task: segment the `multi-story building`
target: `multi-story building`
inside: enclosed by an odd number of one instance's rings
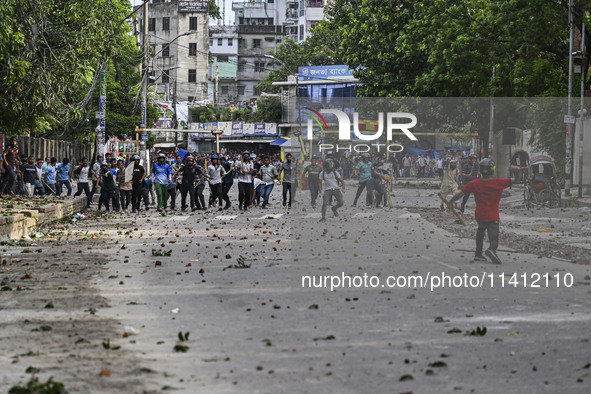
[[[238,57],[238,35],[235,26],[212,26],[210,30],[209,48],[210,46],[211,59],[209,71],[209,101],[218,104],[223,105],[235,103],[240,95],[244,95],[244,86],[239,85],[237,79]]]
[[[157,92],[165,98],[170,100],[194,102],[208,99],[209,12],[208,14],[208,0],[181,1],[169,2],[153,0],[148,4],[148,40],[150,47],[151,55],[149,67],[150,73],[150,80]],[[140,38],[139,42],[143,42],[144,6],[138,6],[135,13],[137,20],[134,24],[136,35]]]
[[[271,51],[276,51],[286,38],[290,38],[297,42],[301,42],[307,38],[312,28],[323,19],[323,8],[326,0],[311,1],[307,0],[298,1],[288,0],[234,0],[232,4],[232,9],[235,13],[236,32],[238,33],[238,45],[237,84],[239,92],[237,96],[238,101],[256,99],[260,94],[256,87],[260,81],[266,78],[267,74],[277,66],[273,60],[266,55]],[[294,65],[295,74],[299,65]]]

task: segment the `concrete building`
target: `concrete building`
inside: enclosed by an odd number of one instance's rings
[[[256,87],[261,80],[265,79],[268,73],[279,66],[272,59],[265,56],[271,51],[276,51],[287,37],[297,42],[305,40],[310,34],[313,27],[323,19],[323,8],[326,0],[313,1],[305,0],[301,1],[285,0],[238,0],[232,2],[232,9],[235,13],[236,30],[238,34],[238,54],[237,85],[240,93],[237,97],[238,101],[249,100],[260,97],[260,93]]]
[[[180,101],[196,102],[208,99],[208,63],[209,41],[209,23],[208,0],[167,2],[154,0],[148,4],[148,40],[151,52],[150,73],[150,80],[157,93],[162,95],[164,99]],[[134,25],[135,34],[139,37],[139,42],[143,42],[144,6],[139,6],[135,15],[137,19]]]
[[[209,45],[211,56],[211,61],[209,69],[209,101],[224,106],[237,102],[239,96],[244,96],[244,86],[239,85],[237,77],[238,61],[238,34],[234,26],[211,26],[210,31]]]

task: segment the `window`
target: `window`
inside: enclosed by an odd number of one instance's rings
[[[237,71],[240,72],[246,72],[246,62],[241,62],[238,64],[238,68]]]
[[[239,96],[244,96],[245,92],[245,86],[238,86],[238,91],[237,89],[238,95]]]
[[[213,39],[209,39],[209,45],[210,47],[213,46]]]
[[[161,78],[161,82],[164,83],[168,83],[170,82],[169,77],[169,75],[165,73],[162,73]]]
[[[188,72],[188,81],[189,83],[193,83],[197,82],[196,74],[196,70],[194,69],[189,69]]]
[[[268,0],[268,3],[274,3],[274,0]]]
[[[170,55],[170,48],[169,44],[166,44],[162,46],[162,56],[165,57],[169,57]]]
[[[217,56],[217,61],[220,62],[228,62],[229,60],[228,56]]]
[[[255,72],[264,72],[265,70],[265,63],[263,62],[256,62],[254,63],[255,67]]]
[[[223,44],[223,40],[222,38],[218,38],[217,40],[217,44],[218,46],[222,46]]]
[[[253,89],[253,93],[255,96],[259,96],[261,92],[260,88],[257,87],[259,86],[255,86]]]
[[[189,43],[189,56],[197,56],[197,43]]]
[[[275,40],[275,38],[273,37],[265,37],[265,42],[274,42]]]
[[[148,21],[148,30],[151,31],[155,31],[156,22],[156,18],[149,18]]]
[[[253,48],[261,48],[261,39],[253,39]]]
[[[193,31],[197,30],[197,17],[189,17],[189,30]]]
[[[242,38],[239,38],[238,41],[238,47],[241,48],[246,48],[246,40]]]
[[[233,40],[234,39],[230,38],[227,40],[227,45],[229,46],[233,46]]]
[[[188,100],[186,100],[190,103],[193,103],[195,99],[195,96],[188,96]]]
[[[168,17],[163,17],[162,20],[162,30],[165,31],[169,31],[170,29],[170,18]]]
[[[229,91],[229,87],[227,86],[221,86],[221,94],[224,95],[228,95]]]
[[[299,40],[302,41],[304,40],[304,25],[299,25]]]

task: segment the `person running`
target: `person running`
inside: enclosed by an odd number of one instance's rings
[[[373,164],[369,160],[369,154],[364,153],[362,157],[362,161],[358,163],[355,169],[359,176],[359,183],[355,198],[353,203],[353,207],[355,207],[360,196],[366,186],[368,181],[372,178]],[[369,198],[366,197],[366,205],[370,205]]]
[[[143,190],[145,186],[145,171],[144,167],[140,163],[140,155],[134,155],[133,158],[134,161],[131,169],[133,173],[132,178],[132,191],[131,195],[132,213],[135,213],[140,211],[141,200],[143,195]],[[149,210],[148,203],[145,203],[145,211]]]
[[[93,183],[92,189],[91,191],[90,200],[92,201],[93,198],[99,187],[98,177],[100,173],[101,167],[101,165],[103,161],[103,156],[99,154],[96,159],[92,167],[93,173],[92,177]]]
[[[224,175],[222,179],[222,198],[225,202],[224,210],[230,209],[231,205],[229,196],[229,192],[233,184],[234,174],[235,171],[233,162],[230,160],[231,156],[228,156],[228,160],[224,161],[222,156],[220,156],[219,160],[222,165],[224,169]]]
[[[57,164],[57,159],[53,156],[50,160],[49,165],[46,169],[44,176],[44,181],[46,188],[46,194],[51,194],[56,195],[56,178],[57,172],[56,168]]]
[[[222,178],[225,174],[224,167],[219,164],[217,155],[211,155],[211,164],[207,167],[206,175],[209,181],[210,191],[209,206],[215,206],[215,200],[217,199],[219,202],[219,206],[218,210],[222,210]]]
[[[77,191],[74,195],[74,197],[80,196],[84,190],[85,195],[87,198],[87,208],[91,207],[90,206],[91,200],[91,194],[88,180],[89,176],[94,176],[93,171],[89,165],[88,160],[85,156],[82,160],[82,165],[76,168],[73,173],[75,177],[78,177]]]
[[[162,212],[165,208],[167,202],[168,194],[168,186],[172,181],[172,174],[170,166],[166,162],[166,157],[164,153],[159,153],[158,155],[157,162],[153,164],[152,174],[152,178],[157,196],[158,206],[157,208],[159,212]]]
[[[109,203],[112,199],[113,208],[115,211],[119,211],[119,201],[117,196],[116,173],[114,174],[105,162],[101,166],[101,171],[99,179],[101,186],[102,203],[105,205],[106,212],[110,212]],[[97,210],[100,210],[100,204]]]
[[[487,231],[489,240],[489,247],[485,252],[486,256],[490,258],[493,263],[498,264],[502,264],[496,252],[498,247],[499,231],[499,204],[504,189],[512,186],[513,183],[519,183],[522,174],[512,166],[514,177],[513,179],[505,178],[507,179],[494,178],[495,167],[495,163],[492,159],[484,158],[478,166],[483,179],[476,179],[471,181],[464,186],[451,199],[448,203],[448,207],[453,206],[453,203],[469,193],[474,193],[476,198],[476,203],[475,218],[478,223],[478,227],[476,235],[476,248],[474,261],[487,261],[482,253],[483,247],[484,235]]]
[[[185,212],[187,208],[186,201],[187,194],[188,196],[189,194],[191,211],[195,211],[195,183],[197,168],[193,157],[189,155],[186,158],[186,162],[180,166],[173,176],[173,179],[177,180],[180,179],[181,207],[181,211]]]
[[[270,156],[265,156],[263,159],[263,164],[260,168],[261,183],[260,190],[260,194],[263,199],[263,202],[261,206],[262,209],[266,209],[269,202],[269,198],[270,194],[274,187],[275,183],[275,179],[279,179],[279,173],[276,167],[271,164]]]
[[[133,174],[127,174],[125,166],[123,160],[118,160],[117,163],[118,168],[117,175],[117,180],[118,184],[119,192],[120,203],[122,211],[127,211],[128,206],[131,202],[132,188],[132,178]]]
[[[308,173],[308,186],[310,191],[311,197],[311,204],[312,208],[316,208],[316,201],[319,194],[319,175],[323,168],[319,164],[319,157],[313,157],[312,164],[308,165],[304,170],[304,174]]]
[[[321,222],[326,222],[326,209],[332,197],[336,199],[337,203],[331,208],[335,216],[338,216],[338,208],[344,205],[343,194],[345,191],[345,184],[338,172],[334,169],[334,164],[332,160],[326,160],[323,164],[323,170],[319,175],[319,191],[324,189],[322,208],[322,215]],[[342,192],[340,191],[342,186]]]
[[[297,163],[293,162],[292,154],[289,153],[285,155],[286,161],[281,165],[279,171],[280,175],[283,174],[283,189],[282,193],[283,199],[283,207],[287,204],[290,209],[292,205],[292,198],[295,202],[295,197],[298,179],[297,174]],[[287,194],[289,191],[289,202],[287,199]]]
[[[456,179],[457,165],[456,160],[446,159],[443,164],[443,178],[440,190],[440,194],[446,199],[448,194],[452,196],[457,193],[458,187]],[[445,208],[442,200],[440,208],[444,212]]]
[[[478,160],[476,155],[473,154],[469,156],[469,160],[462,166],[461,175],[461,180],[462,186],[466,186],[469,182],[478,178],[478,168],[479,170]],[[460,212],[464,212],[466,204],[471,194],[469,193],[464,194],[460,208]]]
[[[239,202],[239,210],[243,213],[247,211],[253,194],[253,183],[252,179],[253,175],[256,175],[256,171],[252,162],[249,154],[245,153],[242,157],[242,160],[236,163],[236,165],[238,176]]]
[[[35,191],[36,169],[34,159],[33,157],[29,157],[26,161],[21,167],[20,176],[21,174],[21,181],[24,186],[27,197],[32,197]]]
[[[57,196],[61,196],[64,184],[67,189],[67,197],[70,197],[72,192],[72,187],[70,181],[70,174],[71,166],[69,158],[64,158],[62,163],[58,164],[56,168],[57,172]]]

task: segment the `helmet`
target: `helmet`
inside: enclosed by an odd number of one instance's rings
[[[479,168],[480,172],[483,176],[489,176],[493,174],[496,168],[496,164],[495,163],[492,159],[486,158],[482,160],[481,160],[479,164]]]
[[[476,159],[478,158],[476,154],[470,154],[469,157],[471,159]]]
[[[140,156],[138,155],[134,155],[133,158],[135,160],[140,160]]]
[[[251,158],[256,159],[257,155],[253,153],[250,155]]]
[[[327,154],[327,156],[333,156],[334,155],[333,151],[328,151]]]
[[[371,156],[367,153],[363,153],[362,158],[365,158],[363,159],[368,158]]]
[[[212,161],[214,159],[218,159],[218,156],[216,155],[212,155],[211,157]]]
[[[163,153],[159,153],[157,157],[160,158],[166,158],[166,155]]]

